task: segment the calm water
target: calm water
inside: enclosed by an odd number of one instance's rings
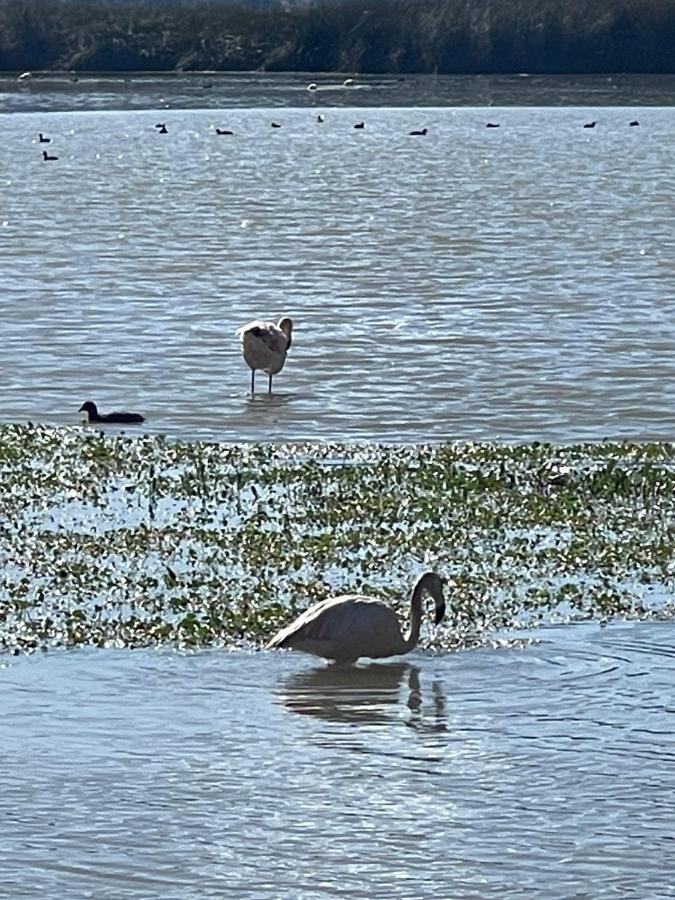
[[[675,664],[673,623],[553,628],[531,647],[471,651],[439,656],[412,653],[407,662],[344,672],[294,654],[76,652],[7,662],[0,674],[3,699],[2,881],[0,895],[10,897],[206,898],[347,897],[381,898],[588,897],[672,897],[673,807],[675,800]]]
[[[302,76],[265,80],[246,94],[244,79],[222,80],[207,90],[195,79],[110,80],[87,93],[81,85],[37,83],[0,95],[9,113],[0,116],[0,251],[2,262],[3,421],[77,422],[83,400],[144,412],[152,432],[230,440],[330,438],[403,440],[459,438],[572,440],[603,437],[674,438],[675,401],[675,298],[672,261],[675,256],[675,178],[672,167],[675,119],[668,79],[533,80],[529,79],[372,80],[349,90],[322,82],[313,95]],[[240,357],[234,330],[254,317],[278,318],[286,313],[295,319],[294,345],[273,397],[248,398],[249,373]],[[57,162],[43,163],[37,131],[48,133]],[[543,102],[598,102],[597,106],[525,106],[540,96]],[[437,106],[404,106],[409,96],[433,98]],[[608,105],[636,94],[644,98],[640,106]],[[159,109],[162,105],[207,106],[217,97],[212,109]],[[104,106],[94,111],[53,111],[61,107]],[[216,137],[215,126],[233,129],[233,137]],[[425,138],[409,137],[409,129],[428,127]],[[169,134],[157,134],[154,125],[166,121]]]

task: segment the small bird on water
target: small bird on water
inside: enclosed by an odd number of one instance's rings
[[[272,377],[280,372],[284,365],[287,353],[292,343],[293,322],[289,317],[282,317],[277,324],[270,322],[258,320],[251,322],[237,330],[236,335],[240,338],[243,358],[251,370],[251,395],[255,393],[255,370],[262,370],[269,375],[268,393],[272,394]]]
[[[166,124],[164,123],[159,123],[155,125],[155,128],[158,129],[158,133],[162,134],[166,134],[168,133]]]
[[[88,423],[101,423],[124,424],[140,423],[144,421],[144,417],[140,414],[124,412],[113,412],[106,414],[100,414],[95,403],[91,401],[84,402],[78,411],[88,413]]]
[[[232,135],[235,133],[232,131],[227,129],[223,129],[216,127],[216,134],[219,135]]]
[[[352,663],[361,657],[378,658],[404,654],[415,648],[420,636],[423,598],[426,593],[435,601],[435,625],[442,621],[445,611],[442,580],[437,573],[429,571],[419,577],[412,591],[410,602],[410,624],[407,636],[403,636],[396,613],[381,600],[364,595],[341,595],[313,605],[288,626],[277,633],[267,644],[267,649],[295,649],[344,664]]]
[[[42,151],[42,156],[44,161],[57,161],[58,157],[53,155],[49,155],[49,153],[45,150]]]
[[[50,143],[52,139],[46,136],[41,132],[39,132],[39,143]]]
[[[361,122],[354,124],[353,128],[354,127],[356,129],[364,129],[365,127],[365,122],[361,121]]]
[[[595,120],[584,124],[583,128],[594,128],[596,125],[597,124]]]
[[[428,129],[425,127],[420,130],[413,130],[408,133],[412,136],[423,136],[427,134]]]

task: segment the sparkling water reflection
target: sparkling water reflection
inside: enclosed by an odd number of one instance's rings
[[[442,655],[412,654],[408,661],[347,671],[288,653],[205,652],[187,656],[171,653],[80,652],[11,661],[0,673],[3,691],[3,877],[8,896],[219,897],[361,897],[394,898],[541,896],[670,896],[675,754],[673,623],[633,623],[602,628],[594,624],[541,631],[538,644]]]
[[[265,107],[162,111],[169,134],[157,134],[158,111],[17,113],[3,117],[2,167],[3,351],[2,421],[77,422],[80,403],[93,398],[103,410],[122,407],[147,414],[147,429],[175,436],[226,439],[549,439],[557,441],[606,437],[672,438],[675,403],[673,260],[675,204],[669,153],[675,134],[675,112],[668,108],[323,107],[327,121],[319,124],[313,109]],[[286,314],[296,321],[293,347],[273,398],[248,398],[249,373],[240,357],[234,330],[254,317]],[[42,163],[37,131],[49,133],[58,162]],[[425,138],[410,137],[408,131],[428,126]],[[232,128],[234,136],[216,136],[216,126]],[[596,129],[582,129],[589,117],[598,120]],[[500,129],[485,129],[488,119],[501,122]]]

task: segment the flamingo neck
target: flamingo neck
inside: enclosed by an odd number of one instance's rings
[[[410,625],[408,633],[403,641],[404,647],[403,653],[406,653],[413,649],[418,643],[421,629],[422,609],[422,597],[423,589],[419,583],[415,587],[411,595],[410,612]]]

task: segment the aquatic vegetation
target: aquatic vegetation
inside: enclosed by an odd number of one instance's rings
[[[433,445],[255,444],[175,443],[154,437],[105,436],[80,430],[11,425],[0,428],[0,649],[13,652],[81,645],[137,647],[167,643],[178,647],[259,643],[308,605],[337,592],[363,590],[385,597],[405,617],[409,584],[421,569],[435,567],[449,579],[447,623],[435,637],[437,647],[462,646],[492,639],[501,629],[592,618],[671,616],[675,610],[675,447],[668,444],[605,443],[569,446],[453,443]]]

